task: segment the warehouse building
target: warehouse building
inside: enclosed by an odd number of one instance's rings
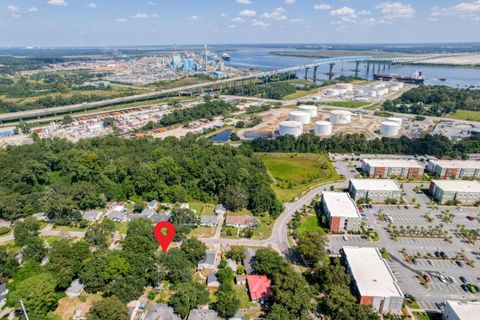
[[[404,299],[403,294],[397,283],[396,279],[392,271],[386,262],[382,257],[378,248],[358,247],[343,247],[342,251],[346,269],[351,277],[354,292],[357,296],[360,304],[370,304],[379,312],[383,314],[391,313],[394,314],[400,314]]]
[[[322,203],[323,209],[328,219],[330,228],[330,232],[334,233],[345,232],[360,232],[361,217],[358,211],[358,209],[353,200],[348,193],[336,192],[323,192]]]
[[[387,179],[351,179],[349,185],[349,192],[352,197],[355,201],[362,200],[369,200],[375,203],[384,203],[388,199],[394,199],[400,201],[402,196],[402,192],[399,185],[395,180]]]
[[[5,128],[0,128],[0,138],[4,138],[9,137],[15,135],[15,133],[16,127],[3,127]]]
[[[447,301],[443,312],[442,320],[475,320],[479,319],[480,315],[480,302],[469,302],[451,301]]]
[[[444,204],[448,202],[452,203],[457,202],[461,204],[468,205],[474,204],[480,200],[480,184],[478,181],[452,180],[432,180],[430,186],[430,192],[434,199],[438,201],[440,204]]]
[[[364,159],[362,162],[362,171],[366,173],[370,178],[384,178],[395,177],[407,179],[418,179],[422,178],[424,171],[424,167],[415,160],[387,159]]]
[[[480,161],[472,160],[430,160],[427,166],[427,170],[433,175],[441,179],[447,179],[476,178],[480,178]]]

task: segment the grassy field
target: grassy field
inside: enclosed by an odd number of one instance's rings
[[[195,210],[198,216],[206,216],[213,215],[215,206],[213,204],[209,204],[200,202],[191,202],[193,203],[189,203],[189,205],[190,209]]]
[[[307,90],[298,90],[294,93],[286,96],[282,99],[286,101],[291,100],[302,98],[306,96],[318,93],[318,88],[313,88],[315,89]]]
[[[255,305],[255,304],[251,302],[247,292],[245,286],[239,285],[234,285],[234,291],[237,298],[239,299],[240,303],[240,308],[248,308],[253,305]]]
[[[359,101],[334,101],[332,102],[322,102],[323,105],[334,106],[339,107],[352,108],[356,108],[363,107],[370,104],[371,103]]]
[[[478,111],[458,110],[453,114],[445,117],[455,119],[461,120],[476,121],[480,121],[480,112]]]
[[[199,226],[190,232],[189,237],[194,238],[210,238],[214,236],[215,232],[215,228],[211,227],[205,227]]]
[[[270,215],[264,215],[266,216],[261,216],[259,217],[260,225],[254,231],[252,238],[254,240],[261,240],[269,238],[271,236],[273,228],[275,222]]]
[[[324,231],[324,230],[320,224],[316,215],[312,214],[304,218],[299,228],[298,229],[298,233],[301,234],[308,232],[311,232]]]
[[[303,192],[312,187],[330,181],[335,181],[339,179],[338,175],[325,155],[321,154],[298,154],[276,153],[263,153],[258,154],[266,166],[274,182],[272,186],[280,201],[284,202],[288,202],[292,200]]]

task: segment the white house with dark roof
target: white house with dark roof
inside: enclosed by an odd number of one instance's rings
[[[198,263],[198,267],[197,265],[198,270],[211,270],[215,269],[216,265],[217,257],[217,252],[213,251],[209,251],[205,254],[207,255]]]
[[[144,319],[145,320],[181,320],[181,318],[177,315],[175,313],[173,308],[165,304],[162,304],[152,303]]]
[[[200,219],[200,226],[211,227],[213,227],[217,225],[218,220],[218,216],[214,215],[210,216],[201,216]]]
[[[88,221],[91,222],[95,222],[101,219],[103,212],[99,210],[88,210],[83,213],[83,219]]]
[[[216,311],[212,310],[194,309],[190,311],[190,312],[187,320],[223,320],[218,315]]]

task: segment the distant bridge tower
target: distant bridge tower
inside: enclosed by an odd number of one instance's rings
[[[207,44],[205,44],[204,59],[204,67],[205,71],[208,71],[208,64],[207,49]]]

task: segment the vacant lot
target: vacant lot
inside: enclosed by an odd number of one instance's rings
[[[446,116],[449,118],[461,120],[476,121],[480,121],[480,112],[476,111],[461,110],[457,110],[454,114]]]
[[[356,108],[363,107],[370,104],[368,102],[356,101],[335,101],[331,102],[322,102],[323,105],[333,106],[349,108]]]
[[[274,153],[261,153],[259,155],[264,163],[267,167],[270,174],[274,181],[272,186],[281,202],[287,202],[292,200],[306,190],[314,186],[330,181],[334,181],[338,179],[338,175],[325,155],[321,154],[296,154]]]

